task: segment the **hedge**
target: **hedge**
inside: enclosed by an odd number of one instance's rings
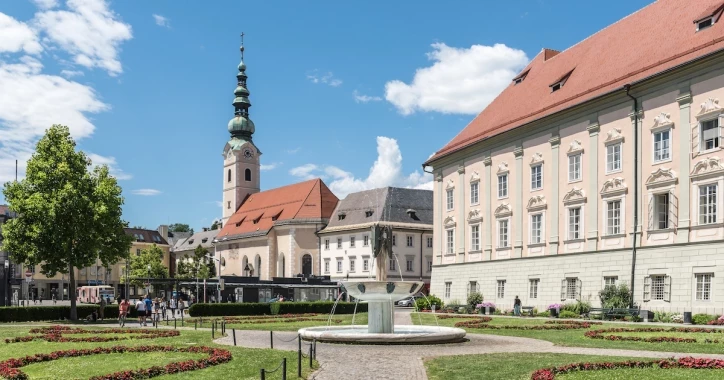
[[[189,311],[190,316],[194,317],[205,316],[225,316],[248,315],[272,315],[270,303],[198,303],[192,305]],[[280,302],[278,314],[303,314],[308,313],[329,314],[334,306],[334,302],[328,301],[322,302]],[[335,310],[335,314],[353,314],[355,307],[355,303],[347,302],[339,302]],[[368,303],[359,303],[357,306],[357,312],[367,312],[368,307]]]
[[[18,322],[41,321],[46,321],[66,319],[70,319],[70,306],[39,306],[37,307],[0,307],[0,322]],[[84,318],[92,313],[93,311],[98,309],[99,305],[77,305],[77,315],[79,319]],[[115,313],[117,317],[118,312],[116,307]]]

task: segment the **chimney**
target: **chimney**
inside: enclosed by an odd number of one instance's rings
[[[560,53],[561,52],[551,49],[545,48],[543,49],[544,55],[544,61],[546,61]]]
[[[168,225],[160,225],[157,229],[157,230],[163,239],[167,239],[169,237],[168,232]]]
[[[204,227],[202,228],[203,232],[205,232],[209,231],[209,228],[208,227]]]

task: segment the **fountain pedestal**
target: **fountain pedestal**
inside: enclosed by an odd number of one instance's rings
[[[393,302],[389,301],[368,301],[368,333],[394,333],[394,309]]]

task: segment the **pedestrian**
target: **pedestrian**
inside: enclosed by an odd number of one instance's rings
[[[37,294],[36,289],[32,289],[34,290],[30,293],[32,293],[32,297],[34,304],[37,304]]]
[[[516,294],[514,301],[514,315],[517,316],[521,316],[521,301],[517,295]]]
[[[99,312],[99,315],[101,322],[104,318],[104,311],[105,307],[107,304],[106,298],[102,297],[101,296]]]
[[[56,297],[56,295],[54,292],[52,295],[52,299],[54,306],[57,302]]]
[[[146,308],[146,312],[147,320],[152,317],[153,309],[153,302],[152,302],[150,294],[147,294],[144,300],[144,301]]]
[[[119,323],[121,327],[124,327],[126,317],[129,312],[130,304],[127,299],[122,299],[119,303]]]
[[[175,319],[176,314],[177,302],[176,298],[171,298],[170,301],[170,306],[172,313],[172,315]]]
[[[178,306],[179,308],[179,313],[183,319],[183,315],[185,307],[185,303],[182,298],[181,300],[180,298]]]
[[[143,299],[139,299],[136,303],[135,307],[136,307],[139,323],[140,326],[145,326],[146,324],[146,308],[145,303]]]
[[[167,314],[167,303],[164,296],[161,299],[161,307],[162,319],[165,319]]]
[[[154,301],[154,310],[153,308],[154,314],[154,320],[157,324],[160,320],[160,316],[161,310],[160,300],[157,296]]]
[[[42,301],[44,297],[44,290],[46,289],[41,289],[41,293],[39,299],[41,305],[42,303]]]

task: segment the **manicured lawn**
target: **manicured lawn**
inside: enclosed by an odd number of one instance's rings
[[[328,322],[328,315],[317,314],[312,316],[297,315],[296,317],[287,318],[276,316],[269,316],[269,318],[259,319],[259,316],[240,316],[231,318],[240,318],[240,323],[226,323],[226,329],[251,330],[276,331],[296,331],[301,328],[317,326],[326,326]],[[332,326],[352,325],[353,316],[348,314],[337,314],[332,317]],[[354,319],[354,324],[359,325],[367,325],[367,313],[358,313]],[[210,328],[212,319],[222,317],[203,317],[198,327]],[[194,321],[198,321],[198,318],[185,320],[186,326],[193,326]],[[312,320],[297,321],[293,320],[299,317]]]
[[[0,360],[20,357],[37,353],[48,353],[52,351],[98,347],[154,345],[170,345],[179,347],[200,346],[218,347],[231,351],[233,358],[231,362],[200,370],[159,377],[157,379],[229,379],[229,374],[233,374],[233,378],[246,379],[258,379],[260,368],[274,369],[280,363],[283,357],[287,358],[287,372],[289,378],[296,378],[296,356],[294,352],[279,351],[267,349],[253,349],[213,344],[209,331],[193,331],[181,330],[181,336],[165,338],[95,343],[86,342],[76,343],[57,343],[38,340],[28,342],[5,344],[4,339],[27,335],[30,328],[17,325],[0,325]],[[170,352],[152,352],[145,353],[105,354],[73,358],[63,358],[55,361],[32,364],[21,368],[32,379],[86,379],[92,376],[106,374],[123,370],[146,368],[156,365],[161,366],[176,361],[204,358],[206,354]],[[308,361],[304,360],[303,375],[309,375],[313,370],[308,368]],[[94,329],[101,328],[101,325],[80,326]]]
[[[621,369],[598,371],[579,372],[556,376],[555,380],[618,380],[641,379],[674,380],[694,379],[699,380],[716,380],[724,378],[724,370],[704,369],[667,369],[654,368],[650,369]]]
[[[704,339],[724,338],[724,334],[708,334],[694,333],[688,334],[673,332],[651,333],[627,333],[631,334],[646,334],[646,336],[670,336],[695,338],[701,342],[693,343],[657,342],[658,343],[626,341],[615,341],[587,338],[583,334],[590,329],[562,330],[498,330],[471,328],[466,328],[466,331],[473,333],[525,337],[546,340],[562,346],[593,347],[598,348],[625,349],[673,352],[724,354],[724,343],[703,343]],[[527,326],[544,324],[545,320],[520,318],[504,318],[493,316],[490,325],[504,325]],[[428,313],[413,313],[411,318],[414,324],[419,324],[436,325],[435,317]],[[589,329],[653,327],[658,326],[647,324],[607,324],[595,325]],[[454,326],[455,322],[470,320],[454,318],[452,319],[438,319],[437,323],[442,326]],[[606,335],[622,335],[625,333],[608,333]]]

